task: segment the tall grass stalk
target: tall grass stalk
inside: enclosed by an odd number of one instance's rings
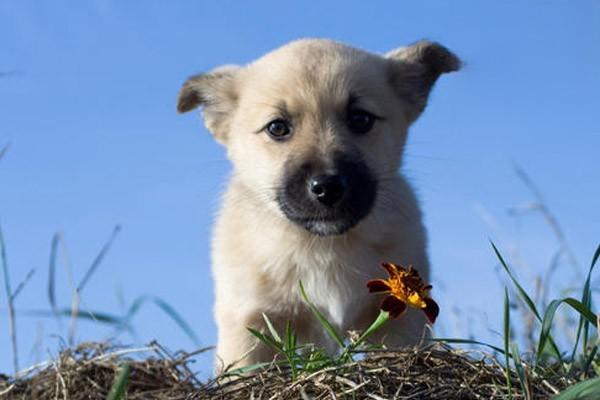
[[[10,143],[9,143],[5,145],[0,150],[0,160],[2,160],[7,153],[10,147]]]
[[[511,400],[512,398],[512,386],[511,377],[509,349],[510,337],[510,307],[508,293],[508,291],[505,287],[504,302],[504,309],[503,328],[504,344],[505,366],[505,370],[507,383],[508,399]]]
[[[123,400],[127,398],[126,394],[126,390],[129,379],[131,372],[131,366],[128,364],[126,364],[121,367],[113,385],[111,388],[107,397],[107,400]]]
[[[16,315],[14,305],[14,298],[12,294],[7,256],[5,243],[1,225],[0,226],[0,262],[2,265],[5,294],[7,302],[8,314],[9,319],[8,324],[9,335],[11,342],[13,368],[16,375],[19,370],[19,363],[16,326]]]

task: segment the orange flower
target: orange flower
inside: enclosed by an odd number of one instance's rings
[[[389,294],[383,301],[381,305],[381,309],[388,312],[392,318],[397,318],[405,312],[409,306],[423,310],[428,320],[433,324],[439,313],[439,308],[437,303],[428,295],[433,286],[425,284],[415,269],[411,265],[407,268],[390,263],[383,263],[382,265],[387,271],[389,275],[389,279],[381,279],[371,280],[366,284],[371,293],[384,293]]]

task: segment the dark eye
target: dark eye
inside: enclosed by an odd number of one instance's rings
[[[282,119],[277,119],[268,123],[265,129],[269,135],[275,140],[283,140],[287,138],[291,133],[291,128],[288,122]]]
[[[348,111],[347,122],[348,127],[354,134],[363,134],[368,132],[372,129],[376,119],[374,115],[368,112],[363,110],[356,109]]]

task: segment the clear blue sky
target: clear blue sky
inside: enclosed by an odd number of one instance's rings
[[[569,1],[327,2],[236,1],[128,2],[106,1],[69,2],[0,1],[0,73],[0,128],[0,145],[10,142],[12,146],[0,165],[0,220],[4,232],[14,287],[32,267],[38,272],[16,301],[19,310],[47,308],[46,281],[51,236],[57,231],[63,231],[78,281],[117,222],[124,227],[107,258],[83,292],[83,309],[120,311],[119,291],[127,303],[142,294],[153,294],[167,301],[187,319],[205,346],[215,343],[209,258],[210,228],[229,167],[222,148],[213,142],[197,115],[176,115],[175,102],[179,86],[187,76],[225,63],[245,63],[290,40],[303,37],[328,37],[379,53],[424,38],[440,41],[466,60],[464,71],[442,77],[432,96],[429,108],[411,131],[405,169],[420,195],[428,225],[436,295],[443,310],[439,326],[443,334],[467,335],[470,330],[483,340],[500,341],[490,330],[500,328],[502,287],[498,280],[488,238],[492,238],[509,254],[518,248],[527,266],[517,271],[528,284],[536,271],[545,270],[558,244],[538,214],[510,217],[506,210],[533,198],[514,173],[514,163],[524,167],[536,182],[563,226],[579,262],[586,266],[600,237],[600,1]],[[142,343],[155,338],[173,349],[193,349],[192,343],[161,313],[149,305],[135,320],[140,336],[137,342],[125,335],[119,339],[126,343]],[[65,332],[54,321],[23,317],[18,320],[21,366],[34,362],[30,353],[38,328],[42,326],[44,351],[55,352]],[[10,371],[5,297],[2,292],[0,322],[0,371]],[[78,340],[100,340],[112,331],[83,323],[78,332]],[[68,280],[61,266],[58,271],[60,304],[69,306]],[[203,358],[196,367],[206,374],[210,369],[210,357]],[[569,265],[561,263],[563,280],[569,279]]]

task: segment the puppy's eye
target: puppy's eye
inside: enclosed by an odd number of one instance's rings
[[[347,122],[347,126],[353,133],[358,134],[364,134],[370,131],[373,127],[376,121],[377,117],[370,113],[366,111],[358,109],[348,111]]]
[[[277,119],[268,123],[265,129],[269,136],[275,140],[285,140],[291,133],[291,129],[290,124],[286,121],[282,119]]]

